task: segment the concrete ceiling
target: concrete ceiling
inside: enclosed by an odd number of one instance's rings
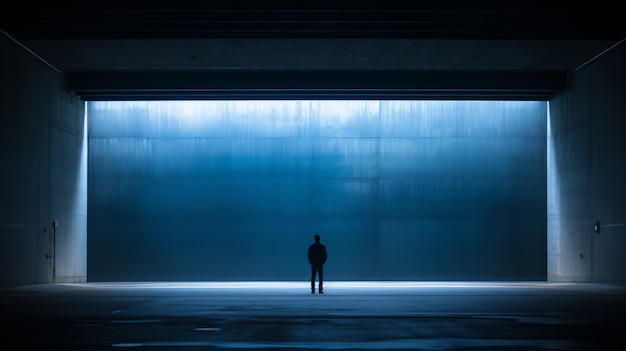
[[[201,5],[183,0],[170,4],[148,1],[111,1],[101,4],[55,4],[55,8],[35,9],[11,4],[0,13],[0,31],[55,69],[67,75],[69,88],[87,100],[189,98],[471,98],[550,99],[567,87],[567,74],[583,67],[626,38],[625,12],[615,4],[598,2],[584,7],[549,6],[549,2],[505,3],[443,1],[393,7],[380,5],[356,8],[340,7],[255,7],[238,3]]]

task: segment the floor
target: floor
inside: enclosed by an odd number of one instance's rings
[[[624,349],[626,330],[626,287],[597,284],[562,284],[542,282],[334,282],[325,282],[324,294],[311,294],[307,282],[223,282],[47,284],[0,289],[0,306],[4,318],[2,327],[5,343],[16,349],[73,350],[137,349],[142,350],[245,350],[249,349],[308,350],[609,350]]]

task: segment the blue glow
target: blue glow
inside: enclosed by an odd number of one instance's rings
[[[305,252],[314,232],[320,233],[329,250],[326,275],[332,280],[544,280],[546,269],[546,102],[464,101],[133,101],[129,102],[89,102],[89,280],[96,281],[152,281],[307,280],[308,270]]]

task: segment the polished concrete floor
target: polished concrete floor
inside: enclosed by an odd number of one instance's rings
[[[535,282],[326,282],[324,295],[311,294],[307,282],[206,282],[156,283],[99,283],[35,285],[0,289],[4,343],[15,349],[52,350],[93,350],[116,349],[165,350],[263,349],[290,350],[612,350],[626,349],[626,287],[597,284],[564,284]]]

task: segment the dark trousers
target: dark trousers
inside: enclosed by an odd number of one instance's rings
[[[323,266],[321,265],[312,265],[311,268],[312,268],[311,275],[311,289],[315,291],[315,283],[316,275],[318,276],[319,282],[319,291],[323,291]]]

